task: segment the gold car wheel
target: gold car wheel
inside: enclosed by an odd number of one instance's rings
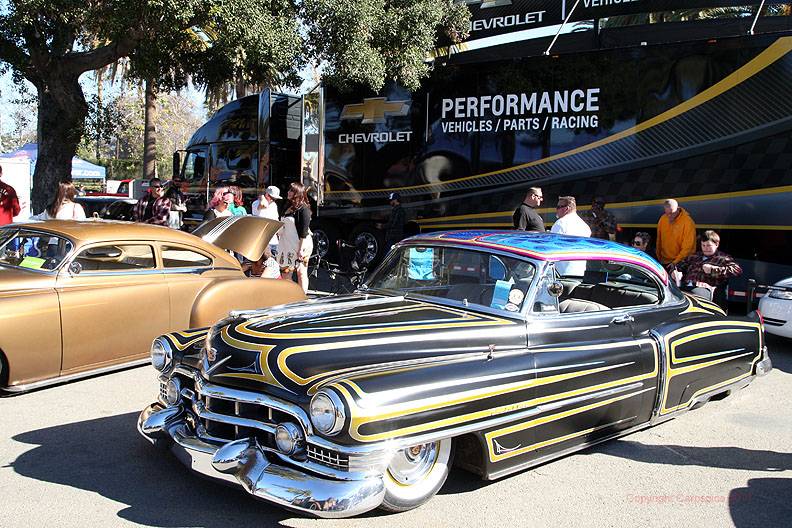
[[[452,458],[452,439],[445,439],[439,441],[416,445],[401,450],[396,453],[385,473],[385,483],[386,493],[381,508],[385,510],[394,512],[405,511],[419,506],[436,494],[445,482],[451,466]]]

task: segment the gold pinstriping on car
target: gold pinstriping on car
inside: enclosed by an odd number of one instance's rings
[[[668,360],[666,367],[666,381],[662,399],[660,414],[666,414],[686,407],[699,395],[733,383],[750,376],[756,363],[760,359],[762,345],[760,324],[752,322],[730,321],[700,323],[678,329],[664,336],[665,349]],[[671,380],[676,376],[724,363],[751,354],[751,352],[714,359],[701,363],[679,367],[675,365],[689,361],[716,357],[723,354],[723,351],[699,355],[692,358],[676,358],[676,347],[699,339],[703,339],[727,333],[750,332],[754,329],[758,330],[758,346],[750,369],[745,373],[720,383],[700,389],[690,396],[688,400],[673,407],[668,408],[668,396]],[[689,332],[703,329],[712,329],[699,332],[674,340],[676,336]],[[744,327],[739,329],[733,327]]]
[[[164,336],[178,351],[183,351],[204,339],[208,330],[206,329],[199,329],[201,330],[187,331],[173,332]]]
[[[541,448],[584,435],[600,429],[600,427],[590,428],[522,447],[499,455],[492,450],[493,440],[505,435],[510,434],[549,423],[625,400],[645,393],[649,389],[644,389],[627,394],[617,396],[601,401],[592,403],[534,419],[523,423],[517,424],[485,433],[490,460],[495,462]],[[604,427],[612,425],[607,423]]]
[[[356,319],[364,316],[367,317],[376,316],[395,312],[404,313],[426,310],[428,308],[422,304],[410,307],[393,307],[370,310],[363,312],[358,312],[349,314],[335,315],[329,315],[322,317],[312,318],[310,322],[313,325],[318,322],[339,321],[347,319]],[[306,324],[304,320],[297,320],[273,326],[273,328],[282,328],[294,325]],[[459,314],[466,314],[464,311]]]
[[[326,378],[337,374],[337,371],[326,372],[305,378],[292,371],[286,363],[288,358],[296,354],[359,346],[358,341],[343,341],[331,342],[325,341],[333,338],[354,337],[370,335],[396,334],[414,331],[452,329],[474,329],[499,326],[517,326],[516,321],[483,314],[471,317],[469,313],[451,308],[432,306],[432,310],[445,312],[459,316],[459,320],[443,322],[428,321],[417,323],[409,323],[402,326],[384,327],[365,327],[346,330],[328,330],[313,332],[288,333],[254,330],[250,327],[261,322],[257,320],[249,321],[236,327],[235,332],[254,339],[269,341],[302,339],[319,340],[317,344],[288,347],[277,352],[278,372],[299,385],[305,385],[321,378]],[[234,343],[247,344],[247,350],[257,350],[254,342],[242,341],[232,338],[226,334],[223,339],[233,339]],[[360,317],[367,314],[356,314]]]
[[[679,314],[681,315],[691,313],[701,313],[711,315],[719,314],[725,316],[725,312],[720,307],[713,303],[704,300],[698,297],[685,293],[685,298],[688,303],[688,307]]]
[[[539,405],[657,377],[659,370],[658,348],[653,340],[646,340],[636,342],[650,344],[653,348],[654,365],[651,372],[564,392],[531,399],[452,417],[375,434],[362,434],[358,431],[364,424],[383,421],[395,417],[418,413],[489,398],[538,386],[546,385],[618,368],[631,364],[612,365],[527,380],[453,394],[369,409],[357,405],[355,398],[350,391],[360,394],[366,394],[353,381],[347,380],[331,384],[347,401],[351,411],[351,421],[349,432],[351,437],[362,442],[370,442],[419,433],[516,411]],[[543,351],[567,351],[596,348],[601,349],[620,347],[623,343],[610,343],[591,347],[563,347],[547,349]],[[504,372],[503,378],[512,374]]]
[[[222,330],[220,334],[221,339],[228,345],[239,349],[258,353],[257,360],[261,374],[240,372],[216,374],[217,377],[245,379],[251,380],[280,387],[284,387],[275,377],[272,372],[267,361],[269,353],[275,348],[275,345],[267,345],[243,341],[236,339],[229,335],[228,330],[229,326],[225,326]]]

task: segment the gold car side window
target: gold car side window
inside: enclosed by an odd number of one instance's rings
[[[184,248],[169,246],[163,246],[161,251],[164,268],[185,268],[208,267],[212,265],[212,259],[200,253]]]
[[[155,268],[155,261],[152,247],[147,245],[117,244],[95,246],[82,251],[75,259],[82,267],[82,272],[86,273],[95,272],[135,271]]]

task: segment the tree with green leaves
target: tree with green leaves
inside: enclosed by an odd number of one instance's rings
[[[53,194],[59,180],[69,180],[71,160],[83,135],[88,106],[79,79],[83,74],[106,66],[129,56],[131,76],[152,81],[161,89],[179,89],[191,78],[200,85],[211,87],[232,81],[258,85],[297,85],[299,69],[309,64],[325,64],[328,77],[339,84],[361,83],[377,90],[389,78],[414,88],[429,69],[424,60],[438,38],[444,35],[456,42],[466,36],[468,15],[467,8],[450,0],[144,0],[131,2],[112,0],[9,0],[0,12],[0,60],[11,68],[17,80],[26,78],[37,88],[39,156],[34,173],[33,209],[40,212]]]

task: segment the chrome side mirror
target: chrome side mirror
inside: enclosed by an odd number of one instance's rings
[[[74,261],[69,265],[68,269],[70,274],[75,275],[76,275],[80,274],[83,268],[81,264],[76,261]]]
[[[547,290],[548,294],[555,298],[559,298],[564,292],[564,287],[562,283],[558,281],[552,281],[547,286]]]

